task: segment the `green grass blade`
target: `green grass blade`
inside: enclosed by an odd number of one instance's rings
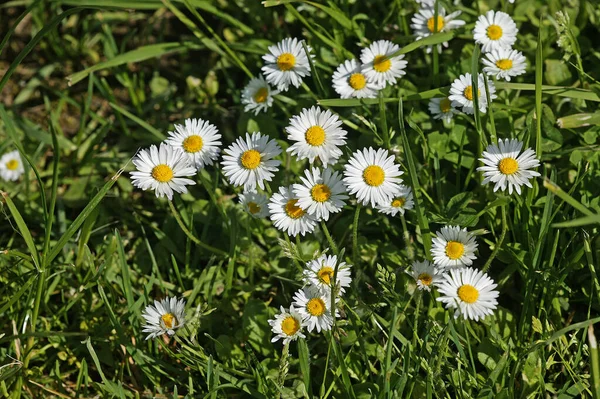
[[[535,117],[536,125],[536,145],[535,143],[536,156],[541,160],[542,154],[542,134],[541,130],[542,122],[542,89],[543,67],[544,61],[543,63],[542,32],[541,26],[538,30],[537,46],[536,53],[535,78],[535,107],[536,119]]]
[[[165,134],[161,132],[152,126],[148,123],[115,103],[110,102],[109,105],[116,111],[125,116],[139,125],[145,129],[149,132],[159,140],[161,141],[166,138]]]
[[[117,243],[117,250],[119,261],[121,268],[123,290],[127,303],[128,308],[130,311],[133,309],[135,302],[131,288],[132,286],[129,271],[129,267],[126,260],[124,248],[122,239],[117,228],[114,232],[115,239]]]
[[[4,48],[10,38],[15,31],[17,27],[24,18],[39,4],[41,0],[36,0],[27,7],[19,16],[13,23],[12,27],[8,31],[4,38],[0,44],[0,56]]]
[[[585,89],[574,88],[562,86],[556,86],[542,85],[541,87],[544,94],[549,94],[576,99],[600,102],[600,96],[593,91]],[[499,81],[495,83],[497,89],[519,90],[526,91],[535,91],[536,88],[535,84],[504,82]]]
[[[30,231],[21,215],[19,211],[9,196],[7,192],[0,191],[0,193],[4,199],[11,213],[19,231],[26,244],[34,263],[39,270],[41,267],[41,263],[39,258],[39,254]]]
[[[301,338],[297,340],[297,344],[299,361],[300,369],[305,387],[306,391],[311,398],[312,396],[311,382],[310,375],[310,362],[309,351],[306,339]]]
[[[570,205],[582,213],[587,216],[593,217],[597,215],[571,196],[566,192],[562,190],[559,186],[547,178],[544,178],[543,186],[546,188],[569,204]]]
[[[57,199],[57,193],[59,173],[60,149],[57,138],[56,130],[53,121],[50,121],[50,127],[53,143],[53,165],[52,184],[50,200],[50,205],[47,214],[48,215],[45,228],[45,233],[43,249],[43,257],[45,257],[48,251],[51,236],[55,207]],[[47,266],[44,261],[44,268]]]

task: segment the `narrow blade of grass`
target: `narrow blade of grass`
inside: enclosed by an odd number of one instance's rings
[[[19,231],[26,244],[34,263],[39,270],[41,268],[41,264],[38,251],[36,247],[32,236],[30,231],[21,214],[7,193],[2,191],[1,194],[11,213]]]

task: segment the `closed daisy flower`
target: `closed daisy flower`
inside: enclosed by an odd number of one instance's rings
[[[482,70],[489,76],[494,76],[498,79],[505,79],[506,81],[510,81],[512,77],[526,73],[526,57],[519,51],[508,48],[501,48],[486,53],[482,61],[485,66]]]
[[[315,217],[309,214],[298,205],[298,199],[293,193],[293,186],[286,187],[280,187],[279,192],[273,194],[268,205],[270,213],[270,217],[275,227],[291,236],[295,236],[298,234],[304,235],[313,231],[317,223]]]
[[[316,287],[308,286],[296,292],[293,298],[295,307],[302,316],[304,325],[305,324],[309,333],[316,329],[318,332],[330,330],[333,324],[333,315],[331,309],[331,297],[327,294],[322,292]]]
[[[474,104],[473,106],[474,91],[472,85],[470,73],[467,73],[454,80],[454,81],[451,85],[449,98],[452,102],[452,106],[461,108],[464,113],[469,114],[474,114]],[[488,106],[484,80],[481,72],[478,76],[478,89],[477,89],[479,105],[479,110],[484,113],[486,112]],[[493,81],[488,81],[490,101],[497,97],[495,93],[496,91]]]
[[[383,149],[364,148],[355,152],[345,166],[344,177],[344,181],[351,195],[356,194],[357,200],[364,205],[370,204],[374,207],[377,205],[387,205],[393,195],[399,191],[402,179],[398,177],[404,173],[399,170],[399,165],[395,164],[393,155],[389,155],[388,151]]]
[[[354,59],[348,60],[339,65],[332,78],[334,90],[339,94],[342,99],[353,98],[376,98],[378,91],[383,87],[379,85],[368,81],[366,75],[363,73],[361,65]]]
[[[196,175],[196,168],[189,163],[189,158],[180,150],[162,142],[158,148],[154,144],[148,149],[143,149],[134,157],[132,162],[138,170],[130,173],[133,185],[143,190],[154,189],[157,197],[166,197],[171,201],[173,196],[173,191],[180,193],[187,193],[186,185],[195,185],[196,183],[192,180],[183,177]]]
[[[222,163],[223,167],[223,172],[233,186],[243,186],[245,191],[250,191],[255,190],[257,185],[262,189],[265,189],[264,181],[271,181],[281,162],[277,160],[272,159],[280,154],[282,150],[275,140],[269,140],[269,137],[258,132],[251,133],[253,134],[246,133],[246,137],[240,137],[225,150]]]
[[[440,32],[446,32],[460,27],[464,25],[466,21],[454,19],[461,15],[461,11],[456,11],[446,16],[446,10],[441,6],[438,8],[437,27],[435,21],[435,12],[433,8],[421,8],[412,18],[412,22],[411,27],[414,31],[417,40],[430,36],[432,34]],[[428,53],[432,51],[432,46],[427,46],[427,51]],[[437,46],[440,53],[442,49],[441,44]],[[443,46],[448,48],[448,42],[444,42]]]
[[[521,195],[521,186],[525,185],[531,188],[532,186],[529,180],[541,174],[530,169],[538,167],[540,163],[536,156],[535,151],[529,148],[521,154],[520,153],[524,143],[515,139],[498,139],[498,145],[493,144],[488,146],[479,160],[486,165],[476,169],[482,171],[484,176],[483,184],[490,182],[495,183],[494,192],[499,189],[505,191],[507,187],[510,195],[514,190]]]
[[[330,213],[339,213],[345,204],[344,200],[348,199],[345,186],[343,184],[340,173],[327,168],[322,171],[316,167],[305,171],[305,177],[299,176],[303,184],[293,184],[293,190],[294,194],[298,201],[297,205],[318,220],[323,220],[328,221]]]
[[[201,119],[186,119],[183,125],[175,124],[175,132],[169,132],[169,138],[165,140],[166,143],[175,148],[182,150],[192,165],[199,169],[203,168],[206,165],[212,165],[214,160],[218,158],[221,143],[219,140],[221,137],[216,127],[208,122]]]
[[[24,173],[24,169],[22,161],[18,150],[15,150],[4,154],[0,159],[0,176],[3,180],[8,181],[14,181],[18,180],[20,176]]]
[[[160,301],[154,301],[154,305],[148,305],[143,312],[142,316],[146,321],[142,331],[149,334],[146,338],[146,340],[162,335],[166,333],[171,336],[175,334],[175,330],[183,326],[185,322],[185,299],[170,298],[166,298]]]
[[[288,136],[288,140],[296,142],[288,148],[287,152],[297,156],[299,160],[308,159],[311,164],[318,157],[324,165],[335,164],[342,153],[339,147],[345,145],[347,132],[341,128],[342,122],[337,115],[328,110],[325,111],[318,107],[314,106],[309,109],[303,109],[299,115],[293,116],[290,120],[290,124],[286,129]]]
[[[442,98],[432,98],[428,105],[429,111],[432,115],[434,119],[441,119],[447,123],[450,123],[454,115],[458,112],[452,104],[452,101],[447,97]]]
[[[276,44],[268,47],[268,53],[262,57],[266,63],[262,68],[263,74],[265,75],[267,82],[275,86],[281,91],[287,91],[290,84],[297,88],[301,85],[303,78],[311,75],[309,60],[305,51],[302,45],[302,41],[295,38],[287,38]],[[311,52],[310,46],[306,47]]]
[[[303,272],[303,279],[305,284],[314,286],[320,290],[323,294],[330,294],[335,271],[337,264],[337,271],[335,284],[339,291],[335,293],[340,295],[344,293],[346,288],[350,286],[352,280],[350,271],[351,265],[341,262],[338,264],[337,256],[322,255],[317,259],[307,262],[305,270]]]
[[[482,52],[488,52],[503,48],[511,48],[516,41],[516,37],[518,30],[514,21],[509,15],[503,12],[490,10],[484,15],[479,16],[473,31],[474,40],[478,43],[482,45]]]
[[[391,55],[400,50],[399,46],[387,40],[380,40],[371,44],[368,48],[364,48],[361,53],[362,70],[368,81],[382,87],[388,84],[395,84],[397,79],[404,75],[407,62],[403,60],[404,55],[393,56]]]
[[[435,263],[438,267],[443,269],[458,268],[471,265],[476,258],[474,253],[478,245],[474,235],[466,230],[466,228],[461,229],[459,226],[446,226],[436,233],[436,237],[432,238],[432,244],[431,253]]]
[[[246,212],[247,212],[253,217],[258,219],[263,218],[269,216],[268,203],[269,199],[265,194],[254,191],[250,191],[239,195],[240,202]]]
[[[268,321],[272,328],[272,332],[276,335],[272,338],[271,342],[275,342],[282,338],[284,344],[288,344],[290,341],[294,341],[299,338],[305,338],[305,336],[302,332],[303,325],[302,316],[292,305],[287,312],[283,307],[280,307],[280,313],[275,316],[275,318]]]
[[[497,298],[499,294],[496,289],[497,285],[487,274],[472,268],[463,268],[465,269],[452,270],[448,273],[443,275],[443,280],[436,285],[441,297],[436,300],[444,303],[447,309],[456,309],[454,317],[457,318],[461,316],[465,319],[469,319],[477,321],[493,314],[493,310],[497,308]]]
[[[432,286],[433,287],[442,281],[442,275],[440,271],[429,261],[426,260],[421,262],[417,261],[413,262],[410,269],[405,272],[412,276],[417,284],[417,288],[420,290],[431,291]]]
[[[413,208],[414,204],[413,200],[413,196],[411,188],[404,185],[400,185],[399,191],[393,195],[388,203],[383,205],[377,205],[377,209],[382,213],[394,216],[399,213],[404,216],[405,210],[409,210]]]
[[[262,75],[258,75],[258,77],[252,79],[244,89],[241,98],[242,104],[245,104],[244,111],[247,112],[252,112],[256,115],[261,111],[265,112],[273,105],[273,96],[280,92],[277,90],[273,90],[265,80]]]

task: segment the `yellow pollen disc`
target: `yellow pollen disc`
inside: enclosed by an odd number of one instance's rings
[[[261,211],[261,207],[259,206],[254,202],[250,202],[247,204],[248,208],[248,209],[251,214],[255,214]]]
[[[456,260],[460,258],[464,253],[464,246],[461,242],[453,241],[449,241],[446,246],[446,247],[445,251],[447,256],[452,260]]]
[[[376,187],[381,185],[384,182],[385,174],[383,170],[380,166],[375,165],[371,165],[366,168],[363,172],[363,181],[370,186]]]
[[[431,275],[427,273],[420,273],[417,279],[424,285],[427,286],[431,285],[433,279]]]
[[[427,26],[429,31],[433,33],[440,32],[443,28],[445,24],[445,21],[443,17],[438,15],[437,20],[437,30],[435,30],[434,23],[435,22],[434,17],[429,18],[427,22]]]
[[[464,302],[471,304],[476,302],[479,296],[479,292],[474,286],[467,284],[460,286],[457,292],[460,299]]]
[[[465,88],[463,93],[466,98],[470,101],[474,100],[473,99],[473,90],[471,85],[470,85]],[[479,97],[479,90],[477,90],[477,94]]]
[[[514,158],[508,157],[501,160],[498,165],[500,172],[506,175],[511,175],[517,172],[519,167],[518,163]]]
[[[297,199],[291,199],[286,203],[285,207],[285,211],[288,216],[293,219],[297,219],[303,216],[305,212],[300,207],[296,205],[298,201]]]
[[[195,153],[200,151],[203,147],[203,138],[198,135],[192,135],[188,137],[183,141],[182,145],[185,151],[189,153]]]
[[[255,102],[259,103],[263,103],[267,100],[268,96],[268,89],[264,87],[262,87],[258,89],[254,95],[253,99],[254,97]]]
[[[306,141],[309,145],[314,146],[318,146],[322,145],[325,140],[325,132],[323,128],[319,126],[315,125],[306,130],[305,137]]]
[[[297,319],[291,316],[288,316],[283,320],[281,324],[281,328],[282,332],[289,336],[291,336],[295,334],[300,328],[300,324]]]
[[[349,85],[355,90],[360,90],[364,88],[366,84],[366,79],[364,75],[360,73],[355,73],[350,76],[350,77],[348,81]]]
[[[502,28],[498,25],[490,25],[487,29],[487,36],[492,40],[497,40],[501,38],[503,34],[503,32]]]
[[[284,71],[288,71],[290,70],[295,66],[296,60],[294,55],[290,53],[282,53],[277,59],[277,64],[280,70]]]
[[[151,174],[153,178],[159,182],[164,183],[169,182],[173,177],[173,171],[168,165],[164,164],[160,164],[160,165],[155,166],[152,170]]]
[[[19,162],[15,159],[10,159],[6,164],[6,168],[10,170],[16,170],[18,167],[19,166]]]
[[[440,101],[440,110],[444,113],[446,113],[450,111],[451,109],[451,101],[447,98],[445,98]]]
[[[334,273],[334,269],[328,266],[323,266],[318,272],[317,274],[319,281],[325,284],[330,285],[331,280],[333,277]]]
[[[513,61],[509,59],[501,59],[496,62],[496,66],[501,69],[503,70],[507,70],[512,68],[513,64]]]
[[[388,58],[387,60],[384,55],[378,55],[380,56],[376,56],[373,62],[373,68],[378,72],[383,73],[387,71],[391,68],[391,62]]]
[[[331,196],[331,191],[327,185],[323,184],[318,184],[314,186],[313,186],[311,190],[311,196],[314,201],[320,202],[324,202],[328,200]]]
[[[400,197],[393,200],[391,206],[397,208],[402,207],[405,203],[405,198],[401,197]]]
[[[247,169],[254,169],[258,167],[260,163],[261,159],[261,155],[260,154],[257,150],[252,149],[246,151],[242,154],[240,159],[243,167]]]
[[[175,323],[176,323],[176,319],[174,315],[171,313],[167,313],[163,315],[162,314],[161,318],[166,328],[171,329],[172,329]]]
[[[326,309],[326,306],[324,302],[321,298],[312,298],[307,302],[306,307],[307,312],[313,316],[317,316],[317,317],[321,316],[325,313]]]

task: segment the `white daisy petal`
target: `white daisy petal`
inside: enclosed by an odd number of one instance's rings
[[[297,309],[292,306],[290,306],[289,310],[286,310],[282,307],[280,307],[280,313],[275,316],[275,318],[268,321],[272,328],[272,331],[275,335],[270,342],[275,342],[282,338],[285,345],[286,344],[299,338],[305,338],[305,336],[302,332],[302,330],[305,325],[303,321],[303,317]]]
[[[388,84],[395,84],[397,79],[404,75],[407,62],[403,60],[404,55],[390,56],[401,49],[398,45],[386,40],[380,40],[372,43],[369,47],[362,50],[360,58],[362,63],[362,70],[368,81],[382,87]]]
[[[270,213],[270,217],[275,227],[291,236],[295,236],[298,234],[304,235],[313,232],[317,222],[314,216],[303,210],[298,204],[298,198],[293,195],[293,186],[288,187],[280,187],[279,192],[273,194],[268,205]]]
[[[279,90],[273,90],[269,84],[265,80],[262,75],[258,75],[257,77],[252,79],[244,89],[241,98],[241,102],[245,105],[244,112],[253,112],[256,116],[260,111],[266,112],[272,105],[274,100],[273,97],[279,93]]]
[[[182,151],[188,159],[190,164],[200,169],[207,165],[212,165],[214,160],[218,158],[221,143],[219,140],[221,137],[216,127],[208,122],[201,119],[185,119],[185,126],[181,125],[175,124],[175,132],[169,132],[169,137],[164,141],[169,145]]]
[[[414,205],[413,196],[411,188],[403,185],[400,185],[399,191],[393,195],[388,203],[381,205],[377,205],[376,208],[381,213],[389,215],[394,216],[399,213],[404,216],[405,210],[411,210]]]
[[[450,92],[448,99],[452,101],[452,106],[458,108],[467,114],[474,114],[473,90],[470,72],[458,77],[451,85]],[[484,79],[481,73],[478,76],[478,94],[479,108],[481,112],[485,113],[488,106]],[[492,81],[488,81],[489,92],[490,100],[497,98],[495,85]]]
[[[330,213],[339,213],[345,204],[344,200],[348,199],[346,193],[346,189],[339,173],[328,168],[322,171],[316,167],[305,171],[305,177],[300,177],[302,184],[293,184],[293,191],[294,195],[298,200],[298,206],[317,219],[327,221]]]
[[[462,229],[458,226],[445,226],[440,230],[432,240],[431,254],[436,265],[441,269],[458,268],[471,265],[476,258],[474,253],[478,245],[474,235],[470,233],[464,228]]]
[[[316,287],[324,294],[331,295],[331,285],[333,281],[336,268],[337,266],[337,272],[335,276],[336,295],[340,295],[344,293],[346,288],[350,286],[352,280],[350,267],[352,266],[343,262],[339,262],[336,255],[329,256],[325,254],[314,260],[307,262],[303,274],[303,280],[305,284]]]
[[[379,90],[383,88],[381,85],[368,81],[367,76],[363,73],[361,65],[354,59],[348,60],[338,66],[332,77],[333,87],[335,91],[339,94],[342,99],[351,98],[376,98]]]
[[[434,33],[445,32],[458,28],[464,25],[466,21],[454,19],[461,15],[461,11],[456,11],[446,16],[446,11],[443,7],[439,6],[438,10],[437,27],[435,23],[435,10],[432,8],[421,8],[412,18],[412,22],[411,27],[414,31],[417,40],[430,36]],[[445,42],[437,46],[439,52],[441,53],[442,47],[448,47],[448,42]],[[432,46],[427,46],[427,51],[429,54],[432,50]]]
[[[3,154],[0,160],[0,176],[3,180],[8,181],[14,181],[18,180],[20,176],[24,173],[24,168],[23,163],[18,150],[15,150],[10,152]]]
[[[447,97],[442,98],[432,98],[428,105],[429,110],[432,115],[434,119],[441,119],[448,123],[453,119],[454,114],[458,113],[457,109],[452,105],[452,101]]]
[[[311,75],[310,65],[309,60],[302,45],[302,41],[295,38],[287,38],[274,45],[268,47],[269,53],[263,56],[265,64],[262,68],[263,73],[268,83],[276,87],[280,91],[287,91],[290,84],[297,88],[301,85],[303,78]],[[312,50],[307,44],[309,54]]]
[[[436,285],[442,281],[442,274],[440,270],[433,264],[426,260],[421,262],[417,261],[413,262],[411,266],[410,270],[406,270],[406,273],[412,276],[417,284],[417,288],[420,290],[430,291],[432,287]]]
[[[485,66],[482,70],[489,76],[494,76],[498,79],[505,79],[506,81],[510,81],[512,77],[526,73],[526,57],[519,51],[508,48],[501,48],[499,49],[495,49],[485,54],[485,58],[482,58],[482,61]]]
[[[173,297],[164,299],[159,302],[155,300],[154,305],[147,305],[142,315],[146,322],[142,331],[149,334],[146,338],[146,340],[159,336],[163,334],[174,335],[177,329],[181,327],[185,324],[185,300]]]
[[[511,48],[516,41],[516,37],[518,30],[514,21],[509,15],[503,12],[490,10],[484,15],[479,16],[473,31],[473,35],[475,42],[482,45],[482,52],[488,52],[502,48]]]
[[[245,193],[238,196],[243,207],[245,211],[255,218],[259,219],[264,218],[269,216],[269,211],[268,206],[269,198],[265,194],[254,191],[249,191]]]
[[[303,319],[303,323],[306,325],[308,332],[312,332],[315,328],[318,332],[330,330],[333,324],[333,315],[331,309],[331,296],[322,292],[316,287],[308,286],[296,292],[293,298],[294,300],[293,304]],[[337,317],[337,310],[335,315]]]

